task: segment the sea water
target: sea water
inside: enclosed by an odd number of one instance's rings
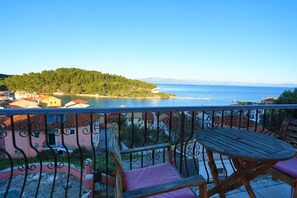
[[[174,94],[176,95],[176,98],[170,99],[137,99],[115,98],[106,98],[74,96],[55,96],[61,99],[63,104],[75,99],[80,99],[87,100],[91,107],[101,107],[99,108],[118,107],[122,106],[129,107],[148,107],[183,106],[193,106],[220,105],[232,105],[235,101],[256,102],[256,103],[260,102],[268,97],[279,97],[284,91],[288,90],[293,91],[294,88],[290,87],[270,87],[248,86],[234,86],[212,85],[197,85],[175,84],[156,84],[160,88],[160,92],[164,92]]]

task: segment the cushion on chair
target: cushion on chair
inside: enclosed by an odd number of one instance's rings
[[[169,163],[163,163],[158,165],[127,171],[125,171],[126,186],[126,190],[128,191],[150,186],[164,183],[176,180],[181,179],[180,175],[176,172],[175,168]],[[188,188],[178,190],[169,192],[158,195],[152,197],[156,198],[173,197],[181,197],[186,198],[191,197],[195,197],[195,194]]]
[[[297,157],[294,157],[288,160],[284,161],[282,161],[277,163],[272,167],[287,174],[291,176],[292,177],[293,177],[297,178]]]

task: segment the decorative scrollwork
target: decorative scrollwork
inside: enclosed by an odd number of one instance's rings
[[[65,135],[70,135],[71,133],[72,123],[69,121],[65,121],[64,124],[64,129],[62,133]]]
[[[171,130],[174,131],[179,128],[178,127],[179,120],[175,115],[172,119],[172,126]]]
[[[5,131],[6,127],[7,126],[3,123],[0,123],[0,139],[4,139],[7,135],[7,132]]]
[[[133,163],[137,162],[140,156],[137,155],[133,155],[132,158],[132,162],[135,162]]]
[[[207,128],[212,128],[212,124],[209,122],[207,122],[206,125]]]
[[[36,169],[36,165],[34,163],[30,163],[28,166],[29,170],[31,170],[31,171]]]
[[[161,151],[158,149],[156,150],[154,150],[154,156],[153,156],[155,160],[156,160],[160,159],[161,155]]]
[[[0,123],[0,131],[4,131],[6,129],[6,125],[4,123]]]
[[[231,120],[231,115],[227,115],[225,116],[224,117],[224,123],[226,126],[230,126]]]
[[[50,131],[56,136],[62,135],[61,134],[61,129],[60,131],[61,126],[59,122],[56,122],[52,124],[49,130]]]
[[[186,115],[185,118],[185,125],[186,129],[192,129],[192,115],[188,113],[184,114]]]
[[[212,116],[206,114],[207,116],[205,120],[207,122],[205,124],[207,128],[212,128]]]
[[[41,159],[43,162],[47,162],[47,166],[49,169],[53,169],[55,167],[54,164],[54,160],[56,157],[56,153],[55,155],[54,151],[50,150],[44,150],[41,152],[39,152],[39,155]]]
[[[193,151],[193,157],[196,158],[200,157],[198,156],[201,155],[201,150],[202,150],[200,145],[199,144],[195,144],[195,146],[193,148],[194,153]]]
[[[169,118],[165,118],[161,121],[168,127],[169,127]]]
[[[265,118],[265,114],[259,114],[259,124],[263,125],[264,123]]]
[[[55,167],[54,162],[49,162],[48,161],[47,166],[49,169],[54,169]]]
[[[92,122],[93,130],[93,134],[99,134],[100,132],[100,126],[101,122],[98,120],[96,120]]]
[[[86,127],[82,129],[82,133],[86,135],[89,135],[90,134],[90,130]]]
[[[202,127],[202,120],[203,119],[199,118],[199,112],[196,113],[198,114],[194,114],[194,123],[193,128],[197,130]]]
[[[40,123],[35,121],[36,122],[31,122],[31,136],[35,137],[36,134],[40,133]]]
[[[26,167],[25,164],[25,160],[21,158],[20,157],[17,161],[18,166],[18,170],[21,171],[25,171]]]
[[[144,120],[139,118],[137,122],[139,124],[137,124],[139,128],[143,128],[144,126]]]
[[[87,166],[92,163],[92,160],[89,158],[85,159],[83,162],[85,167],[86,166]]]
[[[64,162],[60,161],[57,162],[57,167],[59,168],[63,168],[65,166]]]
[[[24,122],[23,122],[19,124],[19,135],[22,137],[27,137],[29,134],[28,128],[28,124]]]
[[[220,124],[220,116],[217,115],[213,117],[213,125],[214,127],[218,127]]]
[[[255,125],[256,117],[254,113],[250,113],[249,120],[250,118],[249,127],[254,127]]]
[[[197,141],[194,142],[189,144],[185,146],[185,152],[184,152],[186,156],[190,157],[188,158],[193,158],[197,159],[198,157],[201,153],[200,151],[201,147],[197,142]]]
[[[121,160],[125,162],[126,163],[128,163],[130,161],[129,156],[128,154],[124,154]]]
[[[111,126],[114,127],[118,126],[118,122],[116,120],[112,120],[110,123]]]
[[[206,120],[207,122],[211,122],[212,120],[212,116],[208,115],[207,114]]]
[[[84,120],[82,123],[83,128],[84,127],[86,127],[90,126],[91,123],[90,120]]]
[[[235,114],[233,114],[232,117],[232,126],[238,126],[239,120],[238,122],[239,118],[239,115]]]

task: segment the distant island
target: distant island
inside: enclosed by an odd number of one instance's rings
[[[18,90],[51,94],[64,94],[79,95],[81,94],[90,96],[113,97],[130,97],[153,98],[169,98],[174,97],[174,95],[160,92],[156,85],[139,80],[134,80],[128,79],[122,76],[102,73],[97,71],[90,71],[77,68],[59,68],[55,70],[46,70],[39,73],[31,73],[20,75],[10,75],[0,74],[0,86],[9,90],[17,91]]]

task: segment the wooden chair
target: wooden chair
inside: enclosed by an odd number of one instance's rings
[[[274,166],[267,172],[271,174],[273,178],[279,179],[288,184],[292,186],[292,197],[297,198],[297,149],[296,150],[296,156],[288,160],[279,162],[274,165]],[[297,119],[290,118],[286,118],[283,122],[280,131],[279,138],[289,143],[296,148],[297,148],[297,123]]]
[[[189,187],[199,186],[199,192],[200,198],[207,198],[207,193],[206,180],[202,176],[198,175],[186,178],[182,178],[182,177],[177,171],[172,164],[172,156],[171,147],[168,143],[123,150],[120,151],[118,142],[116,138],[114,133],[109,131],[108,140],[109,146],[109,152],[111,156],[114,160],[116,165],[115,196],[116,198],[127,197],[149,197],[147,196],[162,197],[166,196],[169,197],[198,197]],[[168,151],[168,162],[152,166],[141,168],[125,171],[122,166],[121,159],[121,154],[127,154],[140,152],[151,151],[164,148]]]

